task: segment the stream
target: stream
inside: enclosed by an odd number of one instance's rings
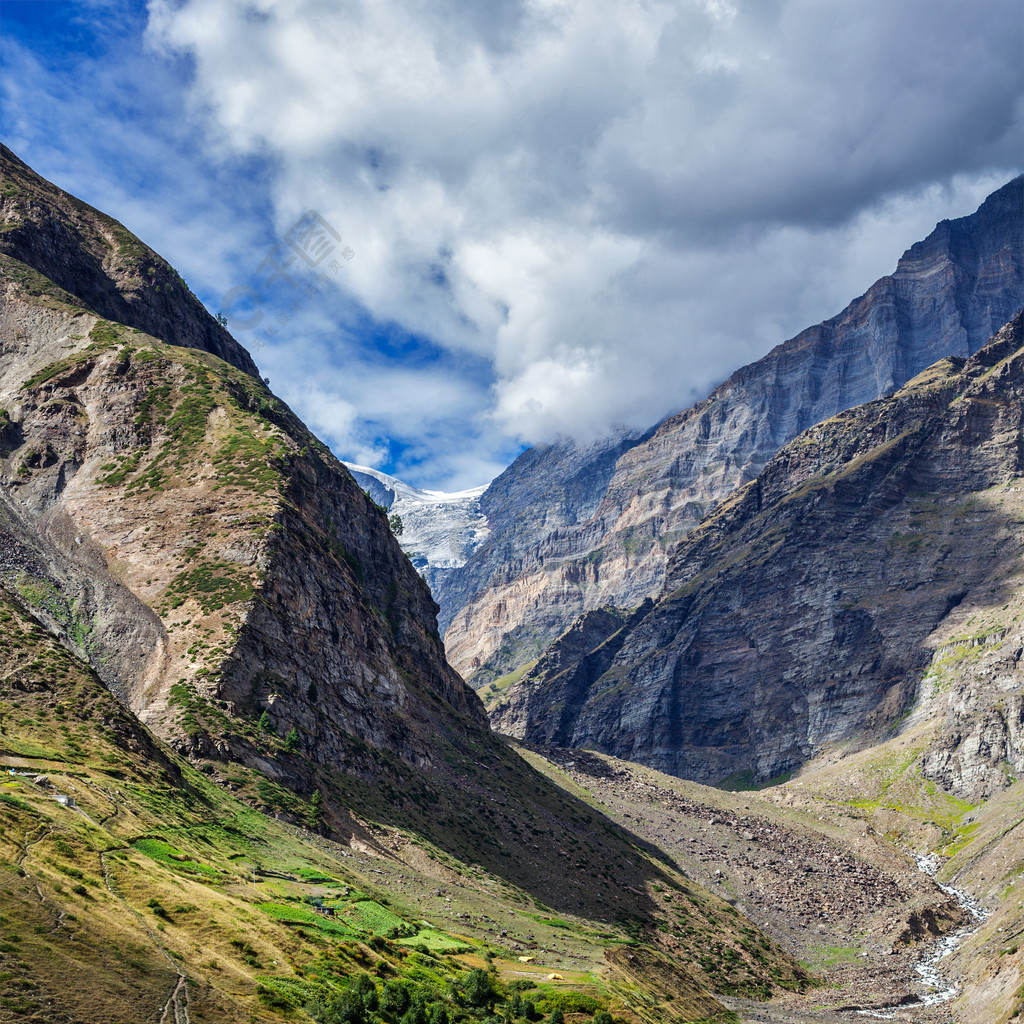
[[[958,986],[945,980],[940,969],[941,961],[960,946],[962,942],[976,931],[987,915],[977,900],[960,890],[936,881],[938,887],[953,897],[972,917],[971,923],[937,940],[927,953],[913,968],[928,991],[921,994],[917,1003],[883,1007],[876,1010],[859,1010],[860,1014],[881,1019],[894,1019],[896,1011],[906,1011],[914,1006],[932,1006],[948,1001],[958,994]],[[915,858],[918,869],[934,879],[939,867],[939,859],[935,854],[921,855],[916,853]]]

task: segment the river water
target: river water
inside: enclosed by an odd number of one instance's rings
[[[943,977],[941,966],[943,959],[960,946],[962,942],[976,931],[987,915],[976,899],[960,890],[936,881],[937,885],[945,892],[953,897],[971,916],[972,920],[968,925],[937,940],[914,968],[926,990],[919,997],[919,1003],[900,1006],[883,1007],[875,1010],[860,1010],[860,1014],[881,1019],[894,1019],[896,1011],[905,1012],[913,1006],[932,1006],[948,1001],[958,994],[958,986]],[[918,869],[934,879],[940,864],[936,854],[914,855]]]

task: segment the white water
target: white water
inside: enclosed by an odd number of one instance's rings
[[[960,890],[936,881],[939,888],[956,899],[960,906],[970,913],[973,921],[964,927],[939,939],[924,958],[915,965],[915,970],[927,991],[919,996],[919,1003],[885,1007],[876,1010],[859,1010],[860,1014],[881,1019],[894,1019],[896,1011],[905,1011],[915,1006],[933,1006],[950,1000],[956,996],[959,990],[957,985],[944,979],[940,967],[941,961],[959,947],[963,941],[976,931],[987,915],[976,899]],[[915,859],[918,869],[934,879],[940,864],[936,854],[918,855]]]

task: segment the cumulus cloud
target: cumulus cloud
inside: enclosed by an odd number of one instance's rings
[[[344,285],[374,317],[395,321],[448,351],[484,357],[493,368],[489,407],[481,413],[500,431],[530,444],[560,435],[593,436],[614,423],[646,424],[691,400],[733,369],[813,321],[831,314],[894,265],[898,253],[944,216],[966,213],[1015,170],[1021,151],[1020,17],[1013,2],[822,4],[813,0],[768,3],[538,0],[482,5],[456,0],[432,4],[403,0],[260,0],[243,6],[228,0],[151,1],[150,41],[195,60],[193,103],[217,126],[222,144],[235,153],[269,153],[277,170],[272,190],[281,225],[312,204],[339,227],[358,254]],[[441,402],[460,401],[444,383],[422,377]]]
[[[818,0],[499,0],[485,5],[465,0],[149,0],[146,54],[129,38],[61,79],[16,47],[8,50],[7,107],[20,142],[67,169],[59,180],[120,217],[177,263],[212,307],[223,290],[247,283],[265,249],[308,209],[317,209],[355,253],[331,294],[304,305],[272,343],[254,353],[276,387],[344,457],[389,468],[425,486],[468,486],[497,469],[516,446],[562,436],[595,437],[614,425],[645,426],[696,399],[736,368],[860,294],[940,218],[964,215],[1020,168],[1022,146],[1021,20],[1013,0],[823,3]]]

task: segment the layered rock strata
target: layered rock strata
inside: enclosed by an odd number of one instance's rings
[[[477,686],[530,662],[582,612],[610,605],[630,609],[661,589],[672,550],[718,501],[759,474],[778,448],[817,422],[889,393],[942,357],[967,358],[977,351],[1021,306],[1024,286],[1024,178],[1017,178],[990,196],[972,216],[942,222],[902,256],[894,273],[881,279],[837,316],[806,330],[733,375],[704,401],[664,421],[645,436],[616,439],[587,449],[561,444],[527,452],[493,483],[480,501],[492,531],[488,540],[459,571],[448,576],[436,592],[449,660]],[[569,493],[584,495],[565,515],[556,485],[562,479]]]

